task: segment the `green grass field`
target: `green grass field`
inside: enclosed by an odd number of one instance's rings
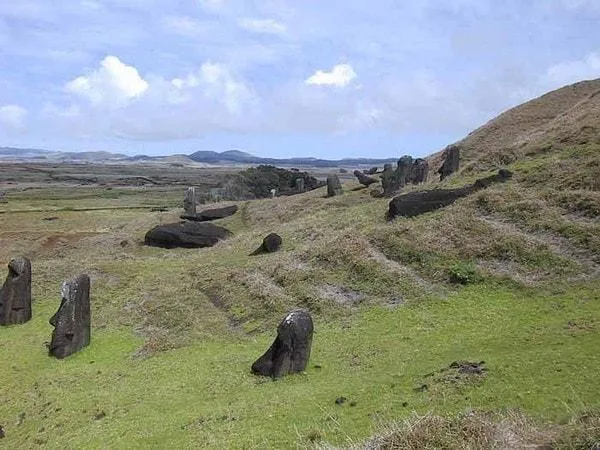
[[[0,328],[0,423],[7,435],[0,443],[7,448],[283,448],[358,445],[396,421],[428,413],[450,418],[473,409],[502,414],[518,409],[542,426],[562,423],[600,407],[600,289],[598,251],[597,191],[584,180],[568,189],[534,182],[522,161],[514,181],[483,191],[440,211],[412,219],[385,222],[387,199],[376,199],[347,182],[344,196],[324,199],[324,189],[292,197],[242,202],[237,214],[221,221],[235,236],[209,249],[158,249],[143,246],[144,233],[153,226],[177,220],[184,187],[164,193],[163,187],[116,189],[91,197],[87,187],[78,192],[51,187],[8,193],[0,219],[0,262],[20,254],[31,257],[33,270],[34,319],[25,325]],[[278,321],[293,307],[309,308],[316,322],[312,356],[306,373],[275,381],[250,375],[250,365],[271,344]],[[44,343],[51,338],[49,319],[60,303],[60,283],[81,271],[92,278],[92,344],[80,353],[61,361],[48,357]],[[284,238],[283,250],[273,255],[248,256],[272,230]],[[457,360],[485,361],[486,375],[456,376],[449,364]],[[588,192],[585,203],[565,201],[578,190]],[[453,275],[467,271],[466,285],[450,283]],[[118,209],[81,211],[83,205]],[[600,439],[600,429],[589,427],[592,439]],[[151,207],[170,206],[167,212],[151,211]],[[461,184],[460,177],[447,184]]]

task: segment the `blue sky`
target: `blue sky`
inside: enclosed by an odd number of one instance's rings
[[[166,154],[208,150],[222,151],[235,148],[270,157],[309,156],[336,158],[359,156],[386,157],[427,155],[458,139],[507,108],[569,83],[600,77],[600,0],[412,0],[345,1],[289,0],[0,0],[0,145],[65,150],[103,150],[133,154]]]

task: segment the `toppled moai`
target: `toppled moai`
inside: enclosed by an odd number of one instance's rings
[[[270,348],[257,360],[253,364],[251,369],[253,374],[278,378],[289,374],[303,372],[307,366],[311,350],[313,331],[313,322],[311,316],[308,312],[301,310],[295,310],[286,315],[277,328],[277,336]]]
[[[279,250],[282,244],[282,239],[277,233],[271,233],[265,237],[260,247],[254,251],[251,255],[256,255],[266,253],[271,253],[275,252]]]
[[[361,184],[366,187],[370,186],[371,184],[378,183],[376,179],[369,176],[358,170],[355,170],[353,173],[358,180],[360,184]]]
[[[460,162],[460,148],[455,145],[449,145],[444,151],[443,155],[444,161],[438,172],[440,175],[440,181],[444,180],[445,178],[458,171]]]
[[[195,187],[188,187],[185,194],[183,202],[184,212],[185,210],[185,215],[190,216],[196,216],[196,196]]]
[[[84,273],[74,278],[63,283],[61,292],[62,298],[59,309],[49,321],[54,328],[50,345],[49,346],[49,354],[59,359],[62,359],[75,353],[89,345],[91,332],[90,291],[90,277]]]
[[[511,179],[513,175],[509,170],[501,169],[498,173],[475,181],[476,182],[459,188],[449,189],[432,189],[427,191],[415,192],[410,192],[406,194],[397,196],[390,201],[387,216],[390,221],[399,216],[412,217],[436,210],[450,205],[459,199],[470,195],[495,183],[500,183],[505,182]]]
[[[30,320],[32,316],[31,297],[31,263],[27,258],[19,257],[11,260],[8,265],[8,275],[0,291],[0,325],[22,324]]]
[[[343,189],[340,181],[338,176],[334,174],[327,177],[327,197],[331,197],[343,194]]]

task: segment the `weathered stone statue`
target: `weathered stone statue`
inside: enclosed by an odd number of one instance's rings
[[[412,168],[411,181],[414,184],[419,184],[423,183],[427,181],[428,172],[429,168],[427,160],[422,158],[418,158],[414,160]]]
[[[343,192],[342,186],[338,176],[334,174],[327,177],[327,196],[330,197],[338,195],[341,195]]]
[[[390,195],[396,192],[400,189],[398,173],[393,168],[392,164],[385,164],[383,172],[381,176],[381,181],[383,190],[383,194],[386,196]]]
[[[183,205],[185,211],[185,215],[190,216],[196,216],[196,198],[195,187],[188,187],[185,194],[184,198]]]
[[[282,239],[277,233],[271,233],[265,237],[260,247],[254,251],[251,255],[256,255],[264,253],[271,253],[275,252],[279,250],[282,244]]]
[[[269,376],[273,378],[279,378],[288,374],[301,372],[305,370],[310,356],[312,342],[313,328],[313,322],[309,313],[302,310],[294,310],[287,315],[279,325],[277,329],[277,337],[271,346],[252,366],[252,373],[258,375]]]
[[[454,145],[450,145],[445,149],[444,154],[444,162],[438,172],[440,175],[440,181],[444,180],[447,177],[453,173],[457,172],[459,168],[460,158],[460,150],[458,146]]]
[[[51,342],[49,348],[49,354],[59,359],[61,359],[79,351],[90,343],[91,324],[90,301],[90,279],[86,274],[82,274],[72,279],[64,282],[62,286],[62,300],[59,309],[50,320],[50,324],[54,326]]]
[[[305,192],[304,178],[297,178],[295,181],[295,186],[296,190],[298,193],[302,193]]]
[[[5,281],[0,291],[0,325],[7,325],[24,323],[30,320],[32,316],[31,299],[31,262],[26,258],[20,257],[11,260],[8,265],[9,272]]]
[[[401,188],[411,181],[413,161],[413,157],[406,155],[400,158],[398,162],[397,173],[398,181],[400,189]]]

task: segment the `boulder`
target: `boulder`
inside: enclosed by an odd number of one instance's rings
[[[209,221],[220,219],[231,216],[236,213],[238,209],[238,205],[232,205],[232,206],[210,209],[202,211],[193,215],[187,215],[187,214],[180,216],[182,219],[200,222]]]
[[[190,216],[196,216],[196,198],[195,187],[188,187],[185,194],[183,202],[183,206],[185,213],[185,215]]]
[[[90,279],[86,274],[82,274],[62,284],[62,299],[59,309],[49,321],[54,328],[50,345],[49,346],[49,354],[59,359],[62,359],[79,351],[90,344],[91,324],[90,301]]]
[[[436,189],[427,191],[413,192],[398,196],[391,200],[389,204],[388,219],[391,220],[399,216],[412,217],[442,208],[453,203],[458,199],[469,195],[481,189],[486,188],[492,184],[509,180],[512,176],[512,172],[502,169],[495,175],[477,180],[474,184],[454,189]]]
[[[353,173],[357,178],[360,184],[361,184],[366,187],[370,186],[372,184],[377,183],[377,180],[367,175],[366,175],[358,170],[355,170]]]
[[[343,193],[343,189],[340,181],[338,176],[334,174],[327,177],[327,196],[330,197],[340,195]]]
[[[8,265],[8,275],[0,291],[0,325],[8,325],[25,323],[30,320],[32,316],[31,297],[31,262],[26,258],[20,257],[11,260]]]
[[[271,233],[265,237],[260,247],[254,251],[251,255],[256,255],[264,253],[271,253],[275,252],[279,250],[282,244],[282,239],[277,233]]]
[[[449,145],[444,151],[443,158],[444,156],[444,161],[438,172],[440,175],[440,181],[444,180],[445,178],[458,171],[460,162],[460,148],[455,145]]]
[[[278,326],[276,339],[267,351],[257,360],[253,364],[251,370],[256,375],[268,376],[274,378],[279,378],[289,374],[303,372],[307,366],[311,350],[313,331],[313,322],[309,313],[302,310],[294,310],[287,315]]]
[[[225,239],[231,235],[230,231],[222,227],[217,226],[211,223],[184,222],[180,223],[167,224],[158,226],[148,231],[145,236],[145,244],[151,246],[166,248],[194,248],[211,247],[221,240]]]

